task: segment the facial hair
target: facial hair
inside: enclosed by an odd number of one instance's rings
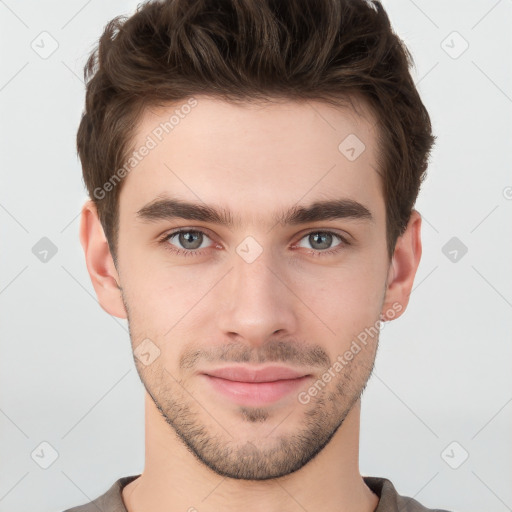
[[[300,426],[292,433],[280,434],[278,427],[271,437],[243,441],[237,440],[237,432],[220,424],[216,418],[215,408],[189,391],[190,384],[187,379],[179,379],[167,368],[163,357],[158,357],[148,368],[134,356],[134,360],[140,379],[163,419],[196,459],[220,476],[244,480],[265,480],[278,478],[296,472],[318,455],[334,436],[353,407],[362,395],[373,371],[378,344],[378,335],[339,371],[336,381],[328,384],[309,400],[308,404],[295,403],[294,412],[300,415]],[[304,346],[292,340],[272,339],[257,350],[241,344],[231,344],[212,350],[191,350],[182,354],[179,364],[180,370],[193,368],[200,360],[218,361],[265,363],[281,361],[287,364],[297,363],[313,365],[326,369],[333,364],[328,355],[320,345]],[[242,422],[249,425],[266,423],[273,413],[266,407],[239,406],[237,411]],[[134,348],[137,341],[147,337],[135,335],[136,327],[131,320],[128,306],[125,302],[131,341]]]

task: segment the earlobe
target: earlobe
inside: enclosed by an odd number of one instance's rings
[[[399,317],[405,310],[408,304],[417,269],[420,263],[422,250],[421,239],[421,216],[416,210],[412,210],[411,215],[406,230],[397,240],[388,272],[386,294],[381,313],[381,318],[383,321],[392,320]]]
[[[84,251],[87,269],[97,296],[100,306],[108,313],[119,318],[127,318],[126,312],[121,293],[119,276],[114,264],[103,228],[99,219],[96,207],[93,201],[88,199],[82,208],[79,237]]]

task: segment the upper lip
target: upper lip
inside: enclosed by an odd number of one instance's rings
[[[233,381],[246,382],[269,382],[281,380],[287,380],[299,378],[306,376],[307,372],[281,366],[269,366],[261,368],[253,368],[238,366],[230,366],[202,372],[205,374],[211,376]]]

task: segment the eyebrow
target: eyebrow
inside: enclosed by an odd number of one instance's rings
[[[136,215],[138,219],[144,222],[152,222],[162,220],[182,219],[207,222],[226,226],[230,228],[243,225],[240,218],[235,219],[231,211],[224,208],[216,208],[203,204],[165,197],[161,199],[157,199],[147,204],[137,211]],[[312,222],[342,219],[353,219],[374,222],[372,214],[366,206],[352,199],[344,198],[342,199],[317,201],[307,206],[294,206],[283,212],[277,212],[272,218],[275,223],[287,225],[298,225]]]

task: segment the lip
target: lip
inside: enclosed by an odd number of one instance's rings
[[[269,366],[261,368],[252,368],[240,366],[232,366],[211,370],[204,373],[213,377],[221,378],[226,380],[250,383],[257,383],[296,379],[308,375],[307,372],[292,369],[292,368],[280,366]]]
[[[299,387],[303,386],[312,376],[304,372],[285,367],[268,367],[257,369],[237,366],[239,367],[227,367],[204,372],[202,375],[213,389],[230,400],[240,405],[253,406],[259,406],[272,403],[282,399],[293,392],[297,392]]]

